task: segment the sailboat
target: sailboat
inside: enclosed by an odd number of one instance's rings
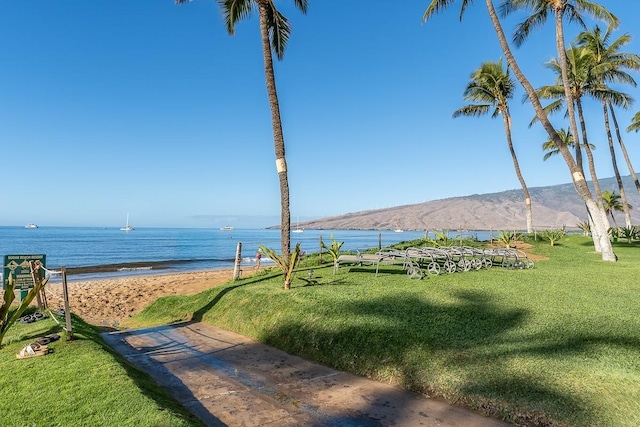
[[[133,227],[129,225],[129,213],[127,213],[126,224],[126,226],[121,228],[120,229],[120,230],[125,231],[133,231],[134,229]]]
[[[298,220],[296,224],[296,227],[293,231],[292,229],[292,233],[302,233],[304,230],[300,228],[299,227],[299,217]]]

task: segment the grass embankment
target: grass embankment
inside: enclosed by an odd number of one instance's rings
[[[16,324],[9,331],[3,347],[0,351],[0,425],[4,427],[47,426],[152,426],[179,427],[204,426],[201,422],[182,408],[147,376],[132,368],[130,364],[103,344],[97,329],[74,317],[75,341],[65,341],[65,335],[51,318],[28,324]],[[39,337],[57,331],[62,338],[49,344],[53,352],[47,355],[19,361],[15,356],[24,346]]]
[[[536,253],[550,257],[531,270],[507,270],[499,268],[438,276],[423,280],[409,280],[399,266],[384,268],[376,279],[371,268],[342,267],[335,276],[330,267],[315,269],[315,279],[310,282],[301,270],[290,291],[282,290],[281,278],[264,274],[214,288],[195,296],[162,298],[135,318],[135,325],[149,325],[192,319],[205,321],[275,346],[295,354],[341,369],[476,408],[509,420],[528,424],[586,426],[640,426],[640,317],[637,312],[640,292],[640,247],[624,244],[615,247],[619,263],[604,263],[593,253],[591,240],[574,235],[551,247],[546,243],[535,243]]]

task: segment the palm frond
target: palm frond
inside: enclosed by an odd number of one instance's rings
[[[455,118],[462,116],[480,116],[488,113],[492,106],[488,104],[472,104],[463,107],[457,110],[453,113],[452,117]]]
[[[632,121],[632,122],[626,130],[629,132],[633,131],[638,132],[640,129],[640,111],[633,116]]]
[[[273,0],[269,0],[267,10],[267,25],[269,29],[269,36],[273,53],[274,53],[279,60],[283,59],[284,54],[291,30],[289,22],[275,7]]]
[[[443,11],[456,0],[432,0],[431,2],[425,11],[422,18],[422,23],[424,23],[434,15]],[[465,3],[468,1],[466,0],[463,3],[463,7],[466,7]]]
[[[217,0],[223,15],[223,20],[228,33],[231,35],[235,35],[235,27],[236,23],[249,16],[251,13],[255,4],[253,0]]]

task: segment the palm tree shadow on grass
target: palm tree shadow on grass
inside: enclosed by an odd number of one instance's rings
[[[527,317],[526,310],[504,308],[487,293],[472,291],[459,291],[452,294],[457,302],[443,304],[408,295],[357,301],[345,301],[332,307],[334,319],[351,319],[339,330],[332,329],[335,324],[326,328],[313,327],[304,322],[289,322],[272,331],[265,339],[266,343],[302,357],[359,375],[375,378],[393,371],[394,382],[405,389],[433,396],[442,396],[443,390],[431,390],[429,384],[443,379],[438,366],[447,366],[447,370],[458,373],[463,382],[454,387],[460,396],[468,396],[477,402],[482,402],[478,410],[502,418],[509,409],[522,408],[522,402],[533,400],[549,403],[544,408],[549,411],[546,415],[555,417],[555,408],[573,408],[588,420],[598,420],[595,414],[587,413],[589,405],[578,397],[563,393],[542,375],[535,378],[528,377],[500,367],[516,357],[533,352],[546,351],[543,342],[513,342],[508,333],[522,325]],[[532,415],[525,409],[510,414],[513,422],[526,421]],[[495,376],[477,375],[487,369],[494,371]],[[485,402],[503,402],[499,408]],[[512,350],[500,353],[505,347]],[[452,390],[445,390],[451,396]]]
[[[282,275],[278,272],[273,274],[266,274],[258,277],[254,276],[243,280],[233,285],[226,285],[217,295],[206,304],[194,312],[190,322],[200,322],[203,320],[203,316],[213,308],[217,304],[221,301],[223,297],[233,290],[241,287],[258,283],[263,281],[270,280],[275,276]]]

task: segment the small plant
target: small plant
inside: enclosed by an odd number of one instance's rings
[[[583,236],[587,237],[590,233],[590,225],[588,220],[584,220],[575,225],[582,231]]]
[[[284,289],[289,290],[298,264],[300,260],[300,243],[297,243],[294,249],[287,259],[287,257],[278,255],[277,252],[270,248],[261,245],[259,247],[263,253],[278,265],[283,273],[284,279]]]
[[[555,246],[555,243],[560,240],[565,236],[566,236],[566,232],[564,228],[559,228],[561,229],[548,229],[542,232],[542,235],[543,239],[549,240],[551,246]]]
[[[634,240],[639,240],[640,238],[640,227],[636,226],[632,226],[628,227],[621,227],[617,228],[618,236],[626,239],[628,243],[631,243],[633,239]]]
[[[608,232],[611,237],[613,241],[613,242],[617,242],[619,237],[620,237],[620,229],[616,227],[611,227],[613,228],[609,228]]]
[[[330,234],[331,245],[327,246],[323,241],[322,243],[322,247],[327,250],[328,253],[332,256],[334,265],[334,272],[337,268],[337,261],[340,254],[340,250],[344,242],[338,242],[334,239],[333,234]]]
[[[445,245],[445,246],[449,244],[449,230],[443,230],[441,231],[434,231],[434,239],[437,244],[441,245]]]
[[[508,249],[515,242],[523,239],[523,234],[515,230],[510,231],[500,231],[496,239],[498,241],[504,244]]]

